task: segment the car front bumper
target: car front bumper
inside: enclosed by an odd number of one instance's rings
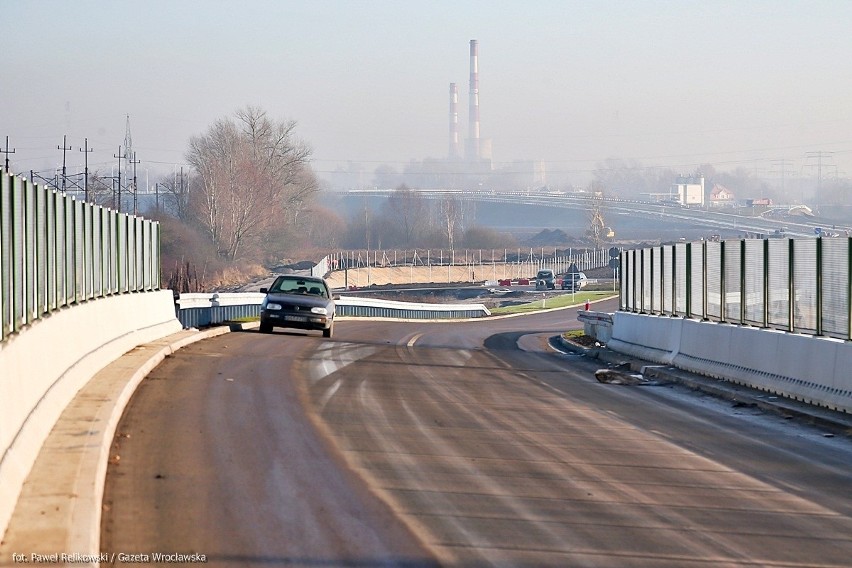
[[[330,328],[333,317],[311,314],[310,315],[302,313],[298,314],[282,311],[265,310],[261,312],[261,324],[277,327],[285,327],[298,329],[315,330],[324,330]]]

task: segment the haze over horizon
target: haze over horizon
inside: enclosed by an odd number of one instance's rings
[[[782,166],[795,175],[815,175],[805,157],[808,152],[831,152],[829,175],[852,176],[852,76],[842,70],[852,51],[852,2],[775,2],[769,1],[688,3],[644,0],[636,2],[361,2],[223,1],[79,2],[0,0],[4,23],[0,49],[5,64],[0,89],[0,145],[9,136],[13,172],[61,167],[63,134],[69,138],[68,168],[82,171],[84,138],[88,138],[90,168],[109,171],[124,140],[127,114],[141,170],[158,176],[184,164],[189,138],[204,133],[211,124],[250,104],[262,108],[273,118],[297,120],[297,135],[313,148],[313,167],[321,177],[339,167],[363,170],[367,177],[382,163],[399,169],[412,160],[446,158],[448,137],[448,84],[458,83],[460,136],[467,137],[468,41],[479,40],[481,137],[492,140],[495,167],[518,160],[545,160],[549,177],[586,180],[601,162],[611,157],[687,172],[706,162],[722,169],[744,168],[769,179]]]

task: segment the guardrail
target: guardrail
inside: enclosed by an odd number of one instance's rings
[[[353,297],[342,297],[336,301],[336,312],[338,317],[368,317],[398,319],[465,319],[491,316],[490,312],[483,304],[427,304]],[[260,305],[265,295],[261,293],[191,293],[180,295],[176,302],[176,310],[178,319],[185,328],[208,326],[244,318],[260,317]]]

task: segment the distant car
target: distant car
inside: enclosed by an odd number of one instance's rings
[[[554,274],[552,270],[544,269],[538,271],[535,281],[536,290],[545,290],[549,289],[554,290],[556,286]]]
[[[567,290],[578,291],[587,284],[587,279],[585,274],[581,272],[577,272],[575,273],[568,273],[564,274],[561,280],[561,290]]]
[[[260,324],[260,332],[271,333],[274,327],[279,327],[322,331],[324,337],[332,338],[335,312],[335,301],[324,278],[292,275],[284,275],[277,277],[270,288],[261,288],[261,292],[267,294],[261,305]]]

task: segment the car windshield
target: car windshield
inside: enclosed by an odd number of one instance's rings
[[[312,295],[328,299],[328,294],[326,288],[322,283],[311,280],[295,278],[279,278],[273,285],[269,292],[292,294]]]

